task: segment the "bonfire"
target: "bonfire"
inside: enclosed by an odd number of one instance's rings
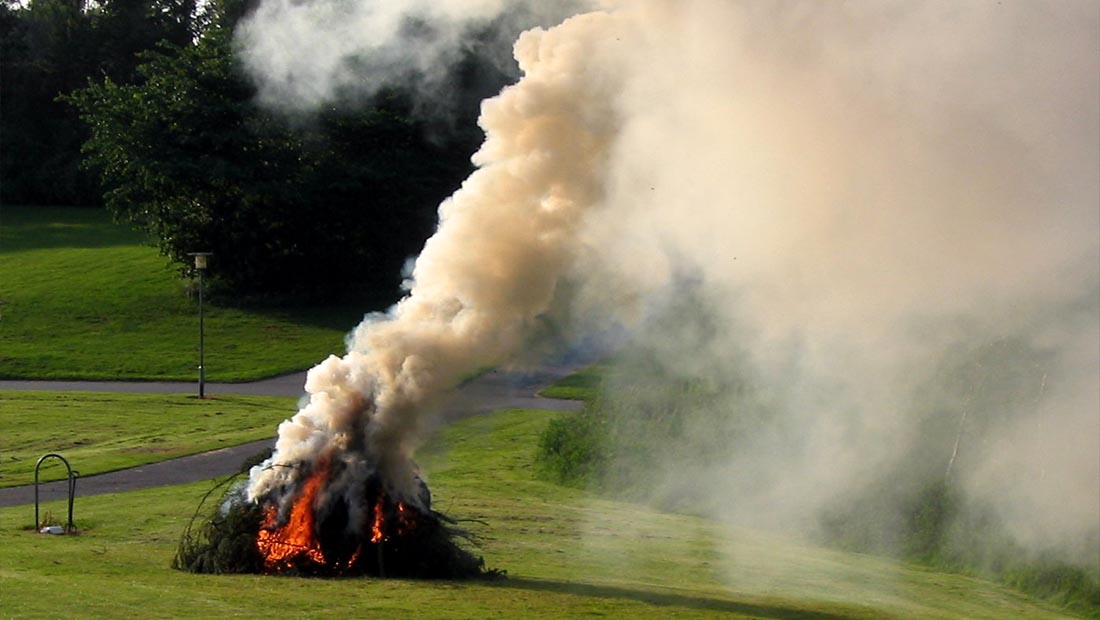
[[[342,472],[349,465],[327,456],[311,466],[301,465],[300,483],[258,501],[248,501],[237,484],[224,495],[215,513],[196,530],[195,519],[185,532],[172,566],[197,573],[254,573],[303,576],[360,576],[414,578],[461,578],[496,577],[504,573],[486,569],[483,559],[469,550],[473,537],[453,520],[431,509],[430,491],[420,480],[418,497],[403,500],[390,490],[379,476],[373,475],[353,488],[344,488]]]
[[[344,357],[330,356],[308,372],[305,389],[309,396],[296,414],[281,424],[273,455],[249,471],[249,480],[227,493],[217,511],[202,527],[186,531],[175,564],[181,568],[201,572],[252,572],[277,574],[466,577],[493,574],[467,547],[470,539],[450,520],[434,510],[411,459],[431,414],[456,386],[481,368],[503,366],[530,353],[523,349],[543,337],[543,328],[552,323],[581,243],[578,236],[584,213],[603,201],[602,177],[618,121],[613,81],[619,74],[586,62],[580,49],[619,35],[610,14],[589,14],[556,31],[531,30],[522,35],[514,50],[523,78],[483,104],[479,121],[487,139],[474,158],[478,168],[440,207],[439,226],[416,259],[405,285],[407,295],[387,312],[368,314],[349,336]]]

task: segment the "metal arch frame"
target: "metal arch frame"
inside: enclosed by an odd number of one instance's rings
[[[73,519],[73,511],[75,492],[76,479],[79,473],[74,471],[66,458],[56,453],[48,453],[40,458],[36,463],[34,484],[35,486],[35,529],[37,530],[41,524],[39,520],[39,471],[42,464],[46,459],[53,457],[61,460],[65,465],[68,471],[68,522],[66,528],[67,533],[75,530]]]

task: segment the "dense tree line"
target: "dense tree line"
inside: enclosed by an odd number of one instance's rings
[[[90,78],[107,78],[127,84],[136,80],[137,54],[163,40],[179,45],[188,44],[198,26],[195,0],[102,0],[93,4],[82,0],[32,0],[23,6],[14,0],[0,0],[0,176],[0,199],[3,203],[88,205],[99,203],[95,176],[80,167],[80,146],[87,135],[74,109],[57,97],[85,85]]]
[[[437,206],[470,172],[469,156],[482,139],[475,122],[479,100],[497,91],[508,78],[475,51],[454,64],[447,121],[425,118],[422,105],[401,89],[389,89],[370,101],[343,101],[319,112],[293,117],[257,105],[255,85],[234,56],[233,29],[252,4],[247,0],[213,0],[197,10],[195,0],[108,0],[87,6],[79,0],[33,0],[24,7],[5,1],[0,17],[4,35],[3,98],[3,202],[31,204],[103,204],[119,219],[149,231],[162,252],[188,272],[190,251],[214,252],[208,273],[222,290],[252,298],[328,300],[396,291],[403,261],[415,254],[434,227]]]

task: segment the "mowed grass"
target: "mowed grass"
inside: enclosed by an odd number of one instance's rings
[[[199,334],[198,301],[191,282],[179,278],[177,270],[137,233],[113,222],[104,210],[49,207],[4,207],[0,211],[0,378],[41,379],[69,379],[190,380],[197,377]],[[310,367],[331,353],[343,354],[345,336],[370,308],[335,306],[263,310],[229,307],[209,302],[205,304],[205,367],[208,382],[252,380]]]
[[[36,461],[46,453],[60,453],[82,477],[240,444],[275,436],[278,423],[294,414],[296,401],[291,398],[248,396],[222,396],[201,400],[193,396],[68,392],[0,391],[0,417],[4,428],[0,443],[0,487],[33,484]],[[60,461],[52,458],[42,464],[40,481],[64,478],[68,472]]]
[[[561,379],[553,384],[540,391],[541,396],[548,398],[591,401],[598,397],[601,387],[609,369],[608,365],[604,363],[598,363],[586,367]]]
[[[33,516],[30,505],[0,510],[0,616],[7,618],[348,618],[456,619],[517,618],[620,618],[643,619],[690,618],[854,620],[858,619],[1035,620],[1067,617],[1013,592],[982,581],[814,547],[704,519],[658,512],[639,506],[604,500],[537,480],[532,472],[537,435],[557,412],[507,411],[462,421],[446,429],[421,452],[421,464],[434,493],[435,507],[461,519],[482,538],[480,551],[490,566],[508,570],[508,578],[497,582],[469,582],[191,575],[168,568],[179,536],[210,483],[76,499],[75,521],[84,532],[77,536],[46,536],[25,530]],[[65,509],[59,503],[51,508],[58,515]]]

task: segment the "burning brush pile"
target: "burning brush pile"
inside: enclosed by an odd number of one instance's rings
[[[415,261],[405,297],[386,313],[368,314],[349,336],[347,354],[327,358],[308,372],[305,388],[309,400],[280,427],[272,456],[250,470],[248,480],[227,492],[212,518],[186,531],[174,564],[181,569],[204,573],[241,572],[306,575],[358,575],[455,578],[497,575],[469,550],[470,536],[430,506],[430,497],[412,458],[426,420],[452,389],[480,368],[504,365],[545,330],[548,320],[561,305],[562,286],[582,245],[578,236],[583,214],[604,199],[603,175],[618,119],[611,76],[621,75],[589,60],[584,50],[623,34],[610,14],[591,14],[549,31],[535,29],[522,35],[514,51],[524,77],[483,104],[480,122],[487,139],[474,158],[478,168],[440,208],[439,226]]]
[[[326,456],[311,466],[298,467],[300,484],[290,486],[257,501],[247,501],[239,486],[228,491],[213,516],[196,530],[194,520],[184,535],[172,567],[198,573],[254,573],[305,576],[362,576],[410,578],[469,578],[501,576],[501,571],[485,569],[483,559],[468,550],[472,535],[458,527],[455,521],[431,509],[429,488],[420,480],[418,496],[408,501],[387,490],[379,475],[370,476],[358,484],[347,484],[353,477],[346,475],[352,464]]]

